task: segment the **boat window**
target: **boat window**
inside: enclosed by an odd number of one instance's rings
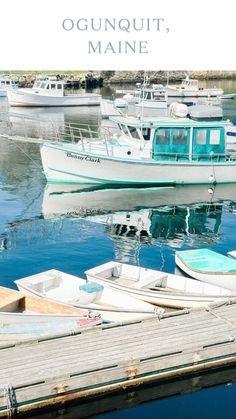
[[[56,84],[51,84],[51,89],[56,89]]]
[[[183,145],[187,144],[188,140],[188,133],[187,129],[173,129],[172,131],[173,143],[174,145],[178,145],[183,144]]]
[[[136,128],[134,127],[129,126],[128,128],[130,133],[133,138],[140,139],[140,137]]]
[[[121,129],[125,135],[129,135],[129,131],[126,125],[120,125]]]
[[[201,145],[205,145],[206,144],[207,136],[207,129],[197,129],[196,132],[196,143]]]
[[[6,81],[6,85],[10,85],[10,81]]]
[[[170,140],[170,130],[168,129],[158,129],[156,137],[156,142],[157,144],[161,144],[166,145],[164,144],[169,144]]]
[[[150,140],[150,135],[151,131],[150,128],[142,128],[141,132],[144,139],[145,140],[147,141]]]
[[[62,88],[62,84],[58,84],[57,86],[58,87],[56,88],[61,90]]]
[[[43,89],[45,89],[46,85],[46,83],[41,83],[41,86],[39,86]]]
[[[40,87],[40,83],[38,82],[36,82],[35,85],[36,88],[39,88]]]
[[[49,89],[49,83],[46,88]]]
[[[209,139],[210,144],[220,144],[220,139],[221,133],[219,129],[215,129],[210,131],[210,141]]]

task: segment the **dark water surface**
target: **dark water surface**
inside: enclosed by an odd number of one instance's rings
[[[187,249],[199,247],[206,247],[225,254],[230,250],[236,249],[236,185],[219,185],[212,189],[205,186],[194,187],[104,190],[100,188],[54,185],[47,185],[42,170],[38,144],[16,142],[0,139],[0,277],[1,285],[15,288],[14,280],[26,276],[53,268],[81,276],[85,270],[110,260],[117,260],[151,268],[171,272],[175,271],[174,254],[176,249]],[[227,370],[214,372],[171,382],[155,385],[106,398],[91,401],[40,416],[44,418],[58,417],[65,418],[94,417],[125,418],[131,416],[137,418],[143,417],[164,419],[175,418],[234,418],[236,414],[236,371],[232,368]],[[99,108],[72,108],[10,109],[18,115],[22,113],[32,117],[30,130],[35,133],[41,124],[49,130],[51,120],[58,125],[58,129],[68,122],[92,123],[97,127],[100,123]],[[231,119],[236,115],[236,99],[223,102],[224,116]],[[226,92],[236,92],[236,81],[216,82],[207,83],[211,86],[222,86]],[[8,111],[7,99],[0,98],[0,112]],[[111,88],[104,88],[102,94],[110,98],[114,92]],[[33,118],[38,118],[37,124]]]

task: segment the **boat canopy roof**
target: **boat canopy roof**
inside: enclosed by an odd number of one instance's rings
[[[136,117],[128,116],[113,116],[109,118],[109,119],[119,125],[123,125],[130,126],[137,128],[146,128],[169,127],[200,127],[204,128],[225,127],[231,125],[230,121],[223,120],[219,121],[217,120],[213,121],[209,120],[205,121],[201,121],[193,120],[187,117],[183,118],[174,118],[169,116],[151,117],[147,117],[140,119]]]

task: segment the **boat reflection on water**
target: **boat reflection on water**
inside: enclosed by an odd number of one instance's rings
[[[97,129],[99,123],[101,118],[99,107],[81,106],[79,111],[77,106],[68,109],[68,107],[30,107],[28,108],[14,107],[8,112],[6,117],[9,123],[9,134],[20,137],[25,140],[29,141],[32,140],[49,139],[53,140],[61,138],[65,138],[66,133],[68,132],[69,126],[77,126],[86,127],[91,126],[91,129]]]
[[[173,418],[173,409],[176,404],[176,396],[181,396],[183,401],[178,406],[178,413],[183,417],[187,417],[186,410],[188,413],[188,417],[193,417],[196,412],[198,417],[205,417],[206,407],[204,400],[205,394],[204,390],[214,387],[212,394],[208,394],[208,403],[217,393],[220,387],[227,391],[229,404],[227,408],[228,417],[234,417],[234,400],[233,398],[235,394],[231,385],[236,379],[236,368],[232,368],[216,370],[209,373],[198,374],[184,378],[168,381],[164,381],[157,384],[153,383],[140,388],[135,388],[128,391],[124,391],[104,397],[88,398],[88,400],[78,402],[71,405],[64,405],[59,410],[54,409],[46,412],[31,416],[32,419],[51,419],[57,417],[64,419],[87,418],[98,417],[98,415],[110,413],[109,417],[121,418],[130,414],[135,414],[136,417],[142,417],[147,415],[146,407],[146,403],[153,402],[149,411],[150,417],[157,417]],[[220,397],[214,399],[214,405],[220,412],[225,401]],[[196,402],[194,402],[194,394],[198,393],[197,400],[201,399],[196,408]],[[140,408],[132,413],[132,408]],[[168,397],[168,405],[165,403]],[[192,394],[191,399],[188,395]]]
[[[130,259],[131,254],[135,253],[141,243],[156,245],[164,244],[174,248],[180,248],[186,243],[192,246],[215,243],[219,239],[223,210],[225,206],[233,211],[236,200],[236,185],[219,185],[215,187],[197,186],[170,187],[135,189],[106,189],[94,186],[62,185],[48,184],[45,189],[42,209],[44,218],[71,217],[85,218],[91,221],[105,225],[106,233],[115,243],[116,257],[122,261]]]

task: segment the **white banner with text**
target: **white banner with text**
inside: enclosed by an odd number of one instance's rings
[[[107,0],[93,0],[87,1],[75,0],[1,0],[1,22],[0,29],[1,49],[0,70],[148,70],[218,70],[231,71],[236,69],[236,58],[234,45],[235,29],[235,13],[232,0],[225,0],[221,5],[209,0],[197,2],[186,0],[148,0],[144,1],[122,0],[115,1]]]

